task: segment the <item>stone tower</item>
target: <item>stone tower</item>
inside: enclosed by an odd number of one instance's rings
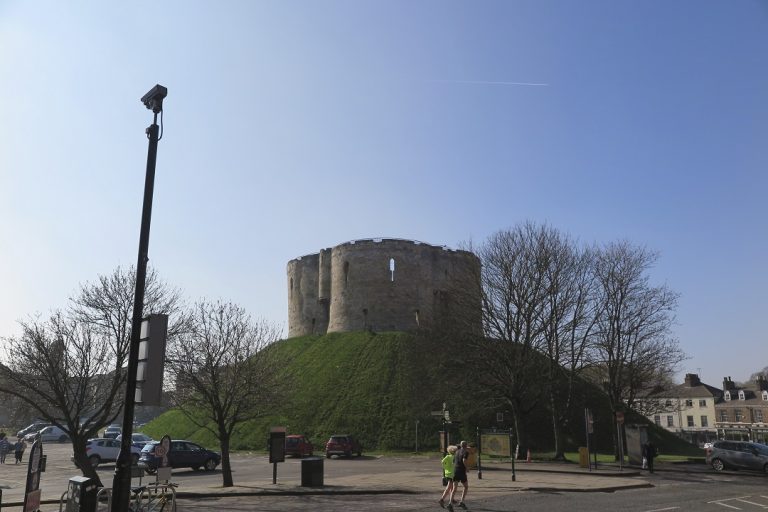
[[[365,330],[382,331],[409,331],[430,325],[445,302],[450,290],[459,284],[478,280],[480,265],[479,260],[473,253],[406,240],[394,239],[363,239],[349,242],[289,261],[287,267],[289,298],[289,337],[332,332],[344,332]]]

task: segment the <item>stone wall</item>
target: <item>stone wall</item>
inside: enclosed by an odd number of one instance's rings
[[[458,283],[473,279],[479,274],[479,261],[473,253],[413,241],[394,239],[368,239],[349,242],[289,261],[287,268],[289,292],[289,337],[330,332],[345,332],[365,330],[382,331],[409,331],[428,326],[435,318],[452,287]]]

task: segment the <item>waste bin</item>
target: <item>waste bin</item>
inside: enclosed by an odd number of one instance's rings
[[[324,484],[324,459],[321,457],[307,457],[301,461],[301,486],[306,487],[322,487]]]
[[[97,500],[98,488],[94,480],[87,477],[77,476],[70,478],[67,494],[66,512],[95,512],[97,507]]]
[[[589,453],[587,447],[578,447],[579,461],[579,466],[586,469],[589,465]]]

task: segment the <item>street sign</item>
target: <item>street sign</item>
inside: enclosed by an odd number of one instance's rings
[[[445,421],[450,422],[450,417],[449,412],[450,411],[446,410],[444,412],[444,417]]]

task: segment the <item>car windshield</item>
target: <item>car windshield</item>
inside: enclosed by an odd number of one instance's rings
[[[149,452],[153,451],[155,446],[160,443],[147,443],[142,450],[142,452]]]

